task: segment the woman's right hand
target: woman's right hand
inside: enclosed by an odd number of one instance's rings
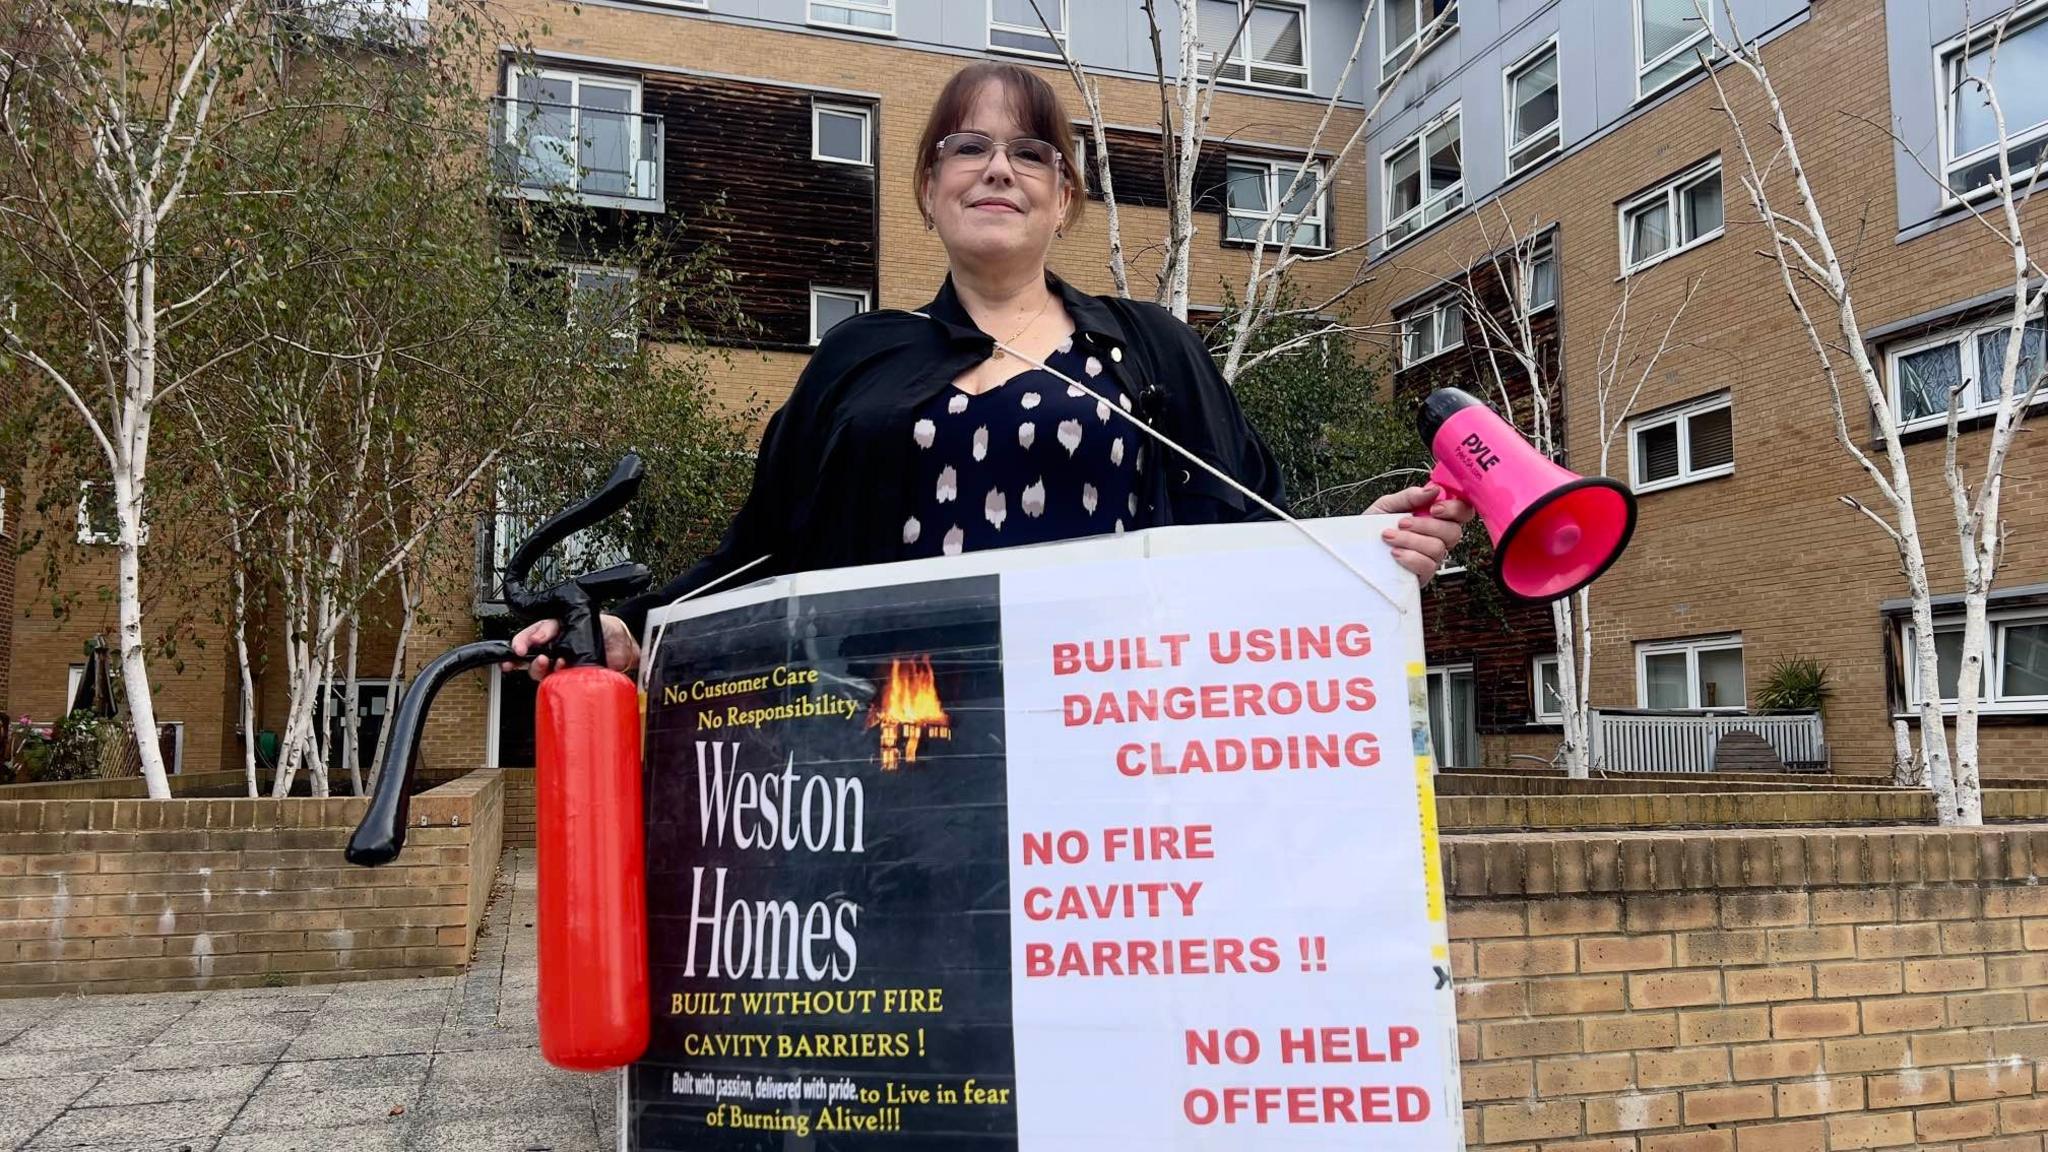
[[[637,667],[642,653],[630,630],[621,618],[604,613],[600,618],[605,644],[605,662],[609,669],[630,675]],[[513,637],[511,644],[515,653],[523,657],[537,649],[546,647],[560,635],[560,621],[550,619],[535,622],[523,629]],[[546,656],[535,656],[526,667],[527,674],[538,683],[561,666],[558,661]],[[500,667],[507,672],[516,671],[519,665],[507,662]]]

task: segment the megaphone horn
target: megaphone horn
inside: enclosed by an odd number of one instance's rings
[[[1568,596],[1593,582],[1619,558],[1633,534],[1637,513],[1635,498],[1625,485],[1604,476],[1582,477],[1546,458],[1501,417],[1472,395],[1455,388],[1440,388],[1427,395],[1418,414],[1418,427],[1436,462],[1429,478],[1449,495],[1473,504],[1491,536],[1494,548],[1493,575],[1507,594],[1523,601],[1546,603]]]

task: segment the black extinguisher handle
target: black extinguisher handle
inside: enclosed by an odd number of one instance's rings
[[[347,844],[344,857],[352,864],[372,866],[394,860],[403,846],[409,815],[411,783],[427,711],[444,682],[465,671],[506,661],[524,662],[527,658],[516,655],[508,641],[493,640],[462,645],[445,653],[425,666],[407,689],[391,720],[392,725],[384,762],[375,781],[369,809]]]

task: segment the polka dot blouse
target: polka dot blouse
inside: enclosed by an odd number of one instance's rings
[[[1106,405],[1044,370],[1031,369],[978,396],[950,386],[914,411],[909,435],[915,443],[918,463],[913,511],[900,525],[905,557],[916,558],[1122,532],[1136,522],[1140,432]],[[1097,359],[1075,350],[1070,336],[1045,362],[1130,410],[1130,399],[1120,393]]]

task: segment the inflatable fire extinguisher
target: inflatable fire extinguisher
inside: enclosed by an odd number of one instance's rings
[[[600,607],[645,588],[650,574],[638,563],[619,564],[536,592],[526,586],[531,566],[559,542],[622,509],[636,493],[643,476],[640,459],[628,454],[595,495],[543,522],[516,550],[504,574],[504,600],[518,624],[557,618],[562,630],[555,643],[520,658],[504,640],[473,643],[448,651],[421,670],[393,715],[391,736],[367,814],[348,842],[346,859],[370,867],[396,859],[404,845],[411,777],[426,712],[443,683],[463,670],[545,655],[561,667],[542,681],[536,703],[536,805],[540,957],[539,1017],[542,1054],[554,1066],[591,1072],[630,1064],[644,1052],[649,1039],[640,709],[634,681],[605,666]]]

